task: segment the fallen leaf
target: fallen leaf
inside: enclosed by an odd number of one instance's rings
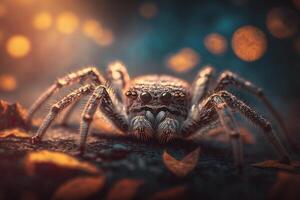
[[[171,188],[161,191],[157,192],[151,197],[149,198],[152,200],[166,200],[173,199],[171,200],[187,199],[186,193],[187,189],[186,186],[178,186]]]
[[[1,100],[0,101],[0,130],[15,128],[22,128],[27,129],[28,127],[28,125],[26,121],[26,116],[27,114],[25,109],[18,103],[9,104],[8,102]]]
[[[0,138],[16,137],[24,138],[28,138],[30,136],[27,134],[28,133],[20,129],[16,128],[14,129],[8,129],[0,132]]]
[[[295,166],[294,168],[293,164],[285,164],[280,162],[276,160],[267,160],[259,163],[253,164],[252,165],[252,166],[260,168],[271,168],[284,170],[293,171],[295,170]]]
[[[119,200],[117,199],[128,200],[133,199],[138,189],[144,182],[143,180],[135,179],[129,179],[125,178],[120,180],[112,186],[106,198],[106,200]]]
[[[163,160],[166,167],[173,173],[179,177],[184,177],[190,172],[194,169],[198,161],[200,153],[200,149],[199,147],[193,151],[186,156],[181,160],[178,160],[173,157],[170,155],[165,151],[163,155]]]
[[[300,199],[300,189],[299,191],[300,185],[300,175],[298,174],[291,173],[285,172],[279,172],[277,176],[277,179],[275,183],[271,189],[269,195],[269,199],[274,200],[279,199],[293,199],[297,200]]]
[[[78,170],[94,174],[99,172],[99,171],[96,167],[92,165],[87,162],[82,162],[73,157],[63,153],[57,152],[53,152],[45,150],[40,151],[28,153],[26,157],[25,158],[25,167],[27,174],[31,176],[40,173],[51,174],[56,173],[59,171],[65,172],[67,170]]]
[[[94,195],[102,189],[105,183],[105,177],[101,176],[96,176],[98,177],[81,177],[72,179],[64,183],[57,189],[52,198],[52,199],[57,200],[71,200],[88,199],[92,196]]]

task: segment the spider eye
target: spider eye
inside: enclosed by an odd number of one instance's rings
[[[140,95],[140,99],[141,99],[143,103],[147,103],[151,101],[152,97],[150,93],[146,92],[142,92]]]
[[[131,90],[128,91],[124,94],[128,97],[130,97],[134,99],[137,97],[137,93],[134,91],[129,91]]]
[[[165,92],[160,96],[160,100],[165,104],[167,104],[171,102],[172,96],[169,92]]]

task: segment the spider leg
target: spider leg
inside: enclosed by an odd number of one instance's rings
[[[52,106],[48,114],[40,126],[35,135],[35,136],[32,137],[32,141],[35,142],[39,142],[43,137],[46,131],[57,116],[59,113],[73,102],[81,98],[83,97],[81,96],[87,95],[93,91],[94,90],[94,86],[92,85],[85,85],[74,91],[62,99]]]
[[[289,163],[290,161],[290,157],[287,151],[275,135],[272,127],[269,121],[267,120],[243,102],[243,101],[239,100],[233,95],[226,91],[220,91],[219,93],[220,95],[232,109],[236,109],[237,110],[247,118],[257,125],[262,129],[267,140],[271,143],[278,155],[281,162]]]
[[[193,93],[192,101],[192,105],[198,105],[201,99],[203,99],[207,94],[209,90],[209,87],[216,69],[210,66],[207,66],[205,67],[199,71],[192,85],[192,95]]]
[[[231,141],[234,158],[235,164],[239,171],[242,167],[243,163],[243,148],[238,127],[231,110],[228,106],[227,104],[220,96],[216,95],[213,99],[214,100],[215,108],[219,117],[221,124],[223,127],[226,133],[228,134]]]
[[[61,120],[59,124],[63,126],[66,126],[68,122],[69,119],[75,110],[80,101],[80,99],[76,100],[75,99],[74,103],[73,103],[69,106],[68,106],[67,110],[63,113],[62,114]]]
[[[283,120],[280,115],[272,105],[271,103],[266,97],[262,89],[255,85],[251,82],[245,79],[239,75],[229,71],[224,71],[220,76],[215,87],[214,92],[217,92],[226,89],[226,87],[231,85],[239,87],[248,91],[256,96],[260,99],[270,112],[272,115],[277,121],[284,132],[287,138],[291,144],[289,137],[288,131]]]
[[[48,88],[32,105],[28,110],[27,121],[30,121],[37,110],[41,107],[44,102],[48,100],[51,96],[61,88],[75,83],[82,83],[88,79],[90,79],[95,85],[104,84],[106,81],[104,77],[98,71],[95,67],[88,67],[73,73],[71,73],[61,78],[58,78],[55,83]]]
[[[126,68],[124,64],[118,61],[115,61],[109,65],[107,71],[108,79],[110,83],[112,88],[116,91],[117,97],[123,102],[125,102],[125,96],[123,95],[124,91],[124,90],[128,85],[130,81],[130,78]]]
[[[82,119],[80,129],[80,152],[84,154],[86,141],[90,126],[91,123],[94,115],[98,106],[100,106],[101,111],[121,130],[126,133],[128,130],[128,125],[127,118],[126,114],[121,110],[119,106],[114,100],[113,96],[110,96],[108,92],[106,87],[102,85],[98,86],[97,86],[93,93],[93,94],[87,102],[82,114]]]
[[[288,163],[290,162],[290,157],[286,150],[274,134],[274,132],[271,126],[269,121],[268,121],[247,105],[243,102],[228,92],[224,91],[221,91],[212,95],[202,102],[199,106],[199,111],[197,115],[198,116],[190,117],[183,123],[181,131],[184,137],[189,137],[193,135],[196,131],[212,122],[213,121],[218,120],[218,115],[223,114],[219,112],[217,116],[216,114],[215,107],[216,103],[214,101],[215,96],[221,97],[232,110],[237,110],[241,112],[246,118],[250,119],[253,123],[257,125],[262,129],[267,140],[271,143],[279,157],[280,161]]]

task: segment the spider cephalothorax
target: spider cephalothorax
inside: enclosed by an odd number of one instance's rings
[[[240,134],[233,115],[233,111],[238,111],[255,124],[262,128],[266,137],[273,146],[279,156],[281,161],[289,162],[289,156],[285,149],[277,139],[269,122],[250,107],[230,93],[225,89],[231,85],[244,89],[259,97],[277,119],[284,130],[286,130],[281,119],[264,95],[261,89],[250,82],[231,72],[225,70],[215,81],[213,75],[215,70],[211,67],[206,67],[200,70],[196,77],[195,81],[191,84],[181,79],[165,75],[150,75],[137,77],[131,80],[124,65],[119,62],[110,64],[106,78],[93,67],[89,67],[61,78],[56,81],[32,106],[29,111],[28,119],[29,121],[35,112],[51,95],[62,87],[76,83],[81,83],[83,86],[74,91],[52,106],[49,113],[39,128],[36,134],[33,138],[33,142],[37,142],[41,140],[44,134],[59,113],[67,107],[70,107],[69,111],[64,115],[64,123],[82,96],[91,95],[82,113],[82,120],[80,130],[80,149],[82,153],[85,148],[86,139],[92,120],[97,108],[104,114],[125,134],[130,135],[138,139],[145,141],[152,139],[157,140],[162,143],[166,143],[175,138],[185,139],[202,130],[208,130],[216,127],[211,124],[217,124],[223,127],[225,133],[227,133],[232,142],[234,156],[236,165],[241,166],[243,160],[242,147],[240,139]],[[109,82],[111,87],[115,91],[115,95],[108,91],[111,89],[106,86],[106,82]],[[202,131],[204,135],[208,131]]]
[[[182,121],[186,119],[190,108],[190,87],[188,83],[180,79],[164,75],[161,76],[157,75],[150,75],[138,77],[131,81],[128,88],[125,89],[126,101],[126,110],[130,121],[131,131],[136,137],[143,139],[156,138],[161,142],[166,142],[177,136],[180,128]]]

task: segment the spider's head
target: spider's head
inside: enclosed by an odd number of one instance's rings
[[[154,130],[158,133],[155,135],[162,135],[160,140],[167,141],[169,137],[175,133],[179,127],[178,122],[183,121],[187,117],[190,106],[191,95],[189,86],[182,80],[167,76],[157,76],[148,76],[140,77],[132,82],[125,92],[127,113],[131,121],[133,132],[139,132],[136,134],[140,137],[144,134],[153,135]]]

